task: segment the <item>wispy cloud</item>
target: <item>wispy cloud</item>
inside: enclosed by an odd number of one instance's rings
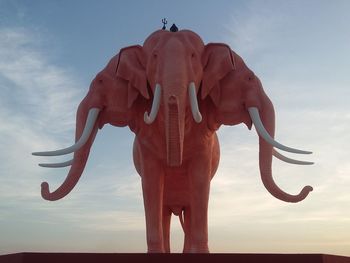
[[[87,87],[82,87],[78,77],[74,75],[69,68],[62,68],[54,63],[54,54],[50,54],[47,44],[43,42],[43,37],[38,31],[34,32],[23,28],[0,28],[0,144],[2,149],[0,153],[0,208],[0,228],[7,227],[7,232],[3,231],[3,237],[14,234],[9,229],[15,229],[17,224],[33,225],[40,226],[47,231],[58,231],[68,224],[83,232],[114,232],[137,231],[141,237],[144,229],[144,221],[142,195],[140,183],[140,177],[130,170],[130,164],[110,164],[106,163],[92,167],[85,171],[87,180],[85,184],[81,183],[78,191],[53,206],[50,202],[43,201],[40,196],[40,182],[44,176],[49,178],[51,190],[57,188],[62,182],[67,173],[68,169],[45,169],[37,167],[37,163],[46,159],[30,156],[33,151],[58,148],[69,144],[74,140],[75,114],[77,106],[86,91]],[[1,244],[6,240],[0,240],[0,247],[6,248],[9,244]]]
[[[54,122],[59,123],[54,129],[60,127],[59,134],[71,128],[75,112],[73,110],[77,103],[77,95],[79,92],[79,84],[71,72],[55,65],[48,60],[48,50],[41,50],[40,36],[35,33],[18,28],[1,28],[0,49],[1,60],[0,64],[2,95],[1,106],[6,113],[13,112],[10,117],[22,122],[27,121],[32,124],[31,126],[39,131],[46,128]]]
[[[49,60],[47,54],[48,50],[42,48],[41,40],[43,37],[37,32],[32,32],[23,28],[0,28],[0,124],[0,144],[2,149],[0,153],[0,190],[1,206],[10,203],[14,204],[12,211],[31,206],[32,202],[38,202],[39,187],[34,187],[45,173],[35,165],[38,161],[30,155],[32,151],[56,147],[60,144],[64,145],[73,141],[75,109],[77,104],[80,84],[76,77],[68,70],[55,65]]]
[[[245,135],[248,131],[230,131],[226,128],[220,135],[224,148],[221,153],[226,155],[221,163],[221,167],[213,181],[210,217],[215,249],[222,251],[250,251],[250,248],[257,247],[271,251],[275,248],[252,243],[253,240],[258,240],[267,236],[279,241],[284,234],[289,237],[289,246],[285,246],[284,252],[299,243],[310,251],[332,251],[332,253],[348,253],[345,247],[349,242],[349,236],[344,234],[350,226],[350,211],[347,205],[350,201],[348,192],[350,168],[348,164],[350,141],[349,133],[350,121],[348,112],[349,106],[345,99],[350,96],[348,87],[350,83],[349,79],[334,77],[344,70],[338,63],[336,57],[343,61],[342,56],[348,56],[348,52],[341,52],[341,56],[336,52],[325,54],[323,59],[314,59],[321,50],[317,43],[323,43],[324,34],[320,28],[315,28],[316,22],[307,23],[306,12],[300,12],[300,8],[290,2],[279,5],[257,1],[249,1],[244,6],[245,12],[234,10],[231,20],[227,25],[226,42],[247,61],[252,70],[261,78],[267,92],[275,105],[276,115],[276,138],[283,143],[291,146],[313,150],[314,154],[309,156],[286,155],[302,159],[308,159],[317,163],[312,166],[295,166],[275,160],[273,166],[274,179],[279,186],[287,192],[297,194],[306,183],[314,186],[314,191],[300,204],[287,204],[274,199],[260,184],[257,155],[257,140]],[[326,9],[318,9],[320,13],[314,13],[315,22],[319,20]],[[339,244],[339,248],[328,249],[329,239],[334,244]],[[224,237],[234,243],[224,244],[219,240]],[[337,72],[324,74],[336,68]],[[232,159],[227,160],[227,154]],[[242,149],[243,144],[248,148]],[[341,41],[339,47],[342,51]]]

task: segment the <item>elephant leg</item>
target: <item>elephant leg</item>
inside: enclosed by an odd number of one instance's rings
[[[208,242],[208,206],[210,185],[211,175],[211,149],[208,154],[208,152],[202,154],[200,153],[191,161],[189,169],[189,177],[191,193],[190,208],[191,206],[191,218],[190,223],[191,233],[190,240],[191,238],[190,251],[192,253],[209,253]]]
[[[190,244],[190,253],[209,253],[208,242],[208,202],[209,184],[201,186],[201,189],[196,190],[196,194],[197,196],[193,198],[193,205],[191,205],[193,213],[191,216],[191,220],[190,225],[191,225]]]
[[[184,242],[183,253],[189,253],[190,251],[191,241],[190,236],[191,238],[191,221],[190,208],[186,207],[188,208],[185,208],[183,214],[184,212]]]
[[[163,235],[163,200],[164,178],[164,170],[158,160],[146,149],[139,144],[138,140],[135,140],[134,147],[134,164],[141,176],[145,214],[146,224],[146,234],[148,250],[148,253],[164,253]]]
[[[137,136],[134,141],[133,152],[133,157],[136,170],[141,175],[146,224],[146,234],[148,250],[149,253],[160,253],[164,252],[163,235],[163,200],[164,178],[164,170],[158,160],[144,147],[140,143]]]
[[[143,173],[142,178],[142,183],[144,204],[146,221],[146,233],[148,249],[148,253],[163,253],[164,251],[163,239],[162,208],[163,184],[163,176],[157,172],[153,171],[148,171]]]
[[[170,253],[170,231],[171,215],[172,215],[171,211],[167,207],[163,207],[163,235],[164,249],[166,253]]]

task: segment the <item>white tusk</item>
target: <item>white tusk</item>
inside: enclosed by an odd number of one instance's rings
[[[101,110],[97,108],[94,108],[90,109],[88,114],[84,129],[82,134],[78,141],[73,145],[69,147],[62,149],[54,151],[38,152],[33,152],[32,155],[41,156],[55,156],[67,154],[74,152],[81,148],[86,142],[90,136],[90,135],[95,124],[97,118],[100,111]]]
[[[202,120],[202,116],[199,110],[198,105],[197,96],[196,92],[195,83],[194,82],[190,82],[189,87],[189,94],[191,109],[194,120],[198,123],[200,123]]]
[[[292,159],[285,156],[280,153],[274,149],[273,150],[273,155],[280,160],[291,164],[304,165],[310,165],[314,164],[314,162],[302,161]]]
[[[159,109],[160,103],[161,92],[161,88],[160,84],[157,83],[155,87],[155,91],[150,115],[149,116],[147,110],[144,114],[144,119],[145,123],[149,124],[153,123],[157,115]]]
[[[59,163],[40,163],[39,166],[49,168],[59,168],[68,166],[72,165],[73,161],[73,159],[70,160],[65,162]]]
[[[288,147],[281,144],[273,139],[266,130],[260,118],[258,110],[256,107],[249,107],[248,109],[250,116],[259,135],[267,142],[273,146],[282,150],[289,152],[301,154],[310,154],[313,152],[296,149]]]

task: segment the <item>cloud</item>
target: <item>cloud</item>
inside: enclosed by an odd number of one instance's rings
[[[47,59],[48,55],[46,50],[41,50],[40,41],[36,33],[32,33],[23,29],[2,28],[0,31],[1,35],[0,40],[0,52],[1,60],[0,64],[2,97],[1,106],[7,113],[12,112],[11,118],[22,122],[27,121],[39,130],[47,128],[54,121],[60,124],[53,128],[60,127],[59,133],[71,129],[75,113],[72,109],[76,107],[79,90],[79,83],[69,70],[64,69],[53,64]]]
[[[276,117],[276,136],[277,140],[290,146],[314,151],[313,155],[304,156],[285,153],[293,158],[313,161],[317,164],[310,166],[296,166],[273,160],[273,173],[275,182],[287,192],[297,194],[306,183],[312,185],[315,189],[303,202],[296,204],[287,204],[274,199],[260,184],[257,155],[257,140],[247,135],[248,131],[232,131],[238,127],[227,128],[220,133],[223,160],[217,174],[213,180],[211,202],[209,213],[212,242],[216,251],[247,251],[252,252],[252,248],[261,248],[257,251],[273,251],[277,248],[260,244],[254,240],[265,240],[269,235],[268,245],[283,239],[288,239],[288,246],[277,245],[282,253],[295,246],[299,252],[302,246],[310,251],[331,251],[331,253],[348,253],[349,236],[345,234],[350,226],[350,212],[348,205],[350,198],[348,192],[350,168],[348,164],[350,143],[349,130],[350,130],[349,107],[347,100],[350,95],[348,87],[350,83],[349,78],[337,77],[346,74],[337,61],[343,62],[345,57],[349,57],[347,52],[334,52],[325,54],[323,59],[316,59],[321,48],[315,43],[323,43],[324,35],[322,31],[314,27],[321,15],[315,14],[314,21],[308,24],[300,13],[293,13],[298,9],[293,5],[284,4],[272,6],[258,1],[250,1],[245,6],[246,12],[234,11],[231,19],[227,26],[226,42],[237,51],[262,80],[266,90],[275,105]],[[329,248],[330,239],[332,244],[340,245]],[[337,69],[335,73],[330,73],[330,69]],[[328,38],[338,38],[329,34]],[[221,240],[231,240],[225,243]],[[338,50],[343,50],[341,45]]]
[[[0,28],[0,124],[0,143],[1,147],[0,156],[0,192],[1,206],[6,207],[15,214],[15,209],[24,209],[35,206],[39,201],[39,187],[40,177],[48,172],[36,166],[37,161],[30,155],[33,151],[53,148],[71,143],[74,130],[75,109],[81,92],[79,80],[68,69],[64,69],[51,62],[47,54],[49,51],[43,47],[41,40],[43,36],[38,33],[22,28]],[[6,206],[10,203],[14,205],[12,207]]]
[[[248,61],[252,60],[256,60],[262,57],[262,54],[271,54],[274,49],[278,48],[279,42],[276,38],[276,33],[279,33],[289,25],[285,22],[291,15],[281,12],[276,12],[275,8],[279,8],[278,4],[272,10],[270,5],[268,5],[259,1],[248,1],[241,7],[243,8],[233,10],[231,15],[228,19],[228,23],[225,25],[226,29],[226,33],[223,40],[230,45],[233,49],[243,56],[244,59]]]
[[[67,231],[65,224],[73,226],[81,232],[100,232],[141,231],[144,227],[144,221],[141,189],[138,176],[131,176],[112,184],[107,182],[116,180],[114,172],[118,170],[123,174],[130,174],[130,171],[122,171],[123,165],[98,165],[87,170],[86,182],[81,183],[78,191],[61,201],[54,204],[42,200],[40,194],[40,183],[46,176],[52,189],[59,186],[68,172],[68,168],[58,169],[44,169],[37,166],[37,162],[54,161],[49,158],[31,156],[31,152],[41,150],[49,150],[71,144],[74,139],[75,119],[75,112],[78,104],[86,90],[77,76],[73,74],[73,69],[61,67],[55,63],[55,54],[51,52],[50,43],[45,43],[44,36],[37,31],[33,31],[23,28],[0,28],[0,143],[1,147],[0,154],[0,226],[2,230],[2,238],[0,245],[1,249],[13,250],[8,243],[3,244],[7,239],[18,244],[17,249],[34,248],[27,245],[30,241],[19,241],[15,233],[19,224],[30,228],[41,228],[43,232],[51,233],[53,237],[61,231]],[[45,248],[45,240],[40,240],[36,246],[40,248]],[[131,200],[137,204],[128,206]],[[116,211],[110,206],[114,202]],[[100,190],[108,188],[105,192]]]
[[[60,231],[67,232],[67,225],[74,227],[78,233],[102,233],[121,232],[124,237],[127,231],[137,232],[139,236],[143,236],[144,224],[142,193],[140,182],[140,177],[130,170],[130,164],[101,162],[102,158],[111,154],[105,152],[99,156],[91,155],[97,165],[88,164],[84,175],[86,179],[79,183],[79,191],[54,204],[40,199],[40,182],[47,176],[51,189],[57,188],[63,181],[69,169],[44,169],[37,166],[37,162],[54,161],[50,157],[33,157],[30,152],[57,148],[71,144],[74,139],[75,113],[78,103],[86,91],[78,77],[74,74],[72,69],[55,64],[55,54],[51,52],[50,43],[45,43],[44,36],[37,31],[33,31],[23,28],[0,28],[0,141],[1,148],[0,153],[0,227],[4,230],[0,246],[7,251],[13,250],[8,243],[4,244],[8,239],[18,243],[17,249],[38,247],[45,248],[45,240],[40,240],[31,247],[24,240],[20,241],[15,233],[19,224],[34,229],[39,227],[44,232],[59,235]],[[97,151],[105,151],[108,145],[96,145]]]

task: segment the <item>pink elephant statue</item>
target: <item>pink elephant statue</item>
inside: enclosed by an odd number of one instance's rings
[[[76,143],[68,148],[55,151],[32,153],[41,156],[56,156],[74,152],[74,159],[63,163],[39,164],[44,167],[56,167],[71,166],[67,178],[59,188],[51,193],[47,182],[42,183],[41,195],[44,199],[52,201],[65,197],[76,185],[85,167],[97,130],[108,124],[120,127],[128,126],[135,134],[133,153],[134,165],[142,180],[148,252],[170,252],[169,232],[171,215],[178,215],[184,231],[184,243],[183,252],[200,253],[208,253],[208,206],[210,183],[218,167],[220,155],[219,143],[216,131],[223,125],[233,125],[244,123],[250,130],[253,124],[259,137],[259,163],[262,182],[271,195],[285,202],[301,202],[312,190],[312,186],[305,186],[298,195],[291,195],[278,188],[272,177],[271,165],[273,156],[284,161],[296,164],[311,164],[313,163],[290,159],[275,150],[275,148],[298,154],[310,154],[311,152],[290,148],[279,143],[274,138],[275,115],[273,105],[265,92],[259,79],[245,64],[242,58],[230,49],[228,45],[220,43],[210,43],[205,45],[197,34],[188,30],[173,31],[159,30],[150,35],[142,46],[138,45],[123,48],[94,79],[87,94],[78,107],[76,118]]]

